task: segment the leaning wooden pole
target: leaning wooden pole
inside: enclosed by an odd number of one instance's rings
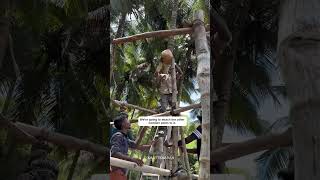
[[[196,103],[198,104],[193,104],[188,106],[179,108],[174,110],[173,112],[176,114],[186,111],[193,109],[196,109],[201,108],[201,103]],[[165,116],[170,115],[170,111],[167,111],[163,113],[156,114],[150,115],[153,117],[161,116]]]
[[[292,131],[293,130],[289,129],[288,130],[282,133],[278,134],[273,134],[259,137],[242,142],[234,143],[224,146],[221,147],[211,152],[211,158],[213,158],[215,162],[225,162],[225,161],[234,159],[247,155],[261,151],[279,147],[286,147],[292,145]]]
[[[52,132],[47,129],[33,126],[23,123],[17,122],[12,124],[16,125],[15,126],[22,130],[30,135],[60,146],[62,146],[69,150],[84,150],[90,152],[99,156],[108,157],[109,155],[109,150],[107,147],[97,144],[93,143],[89,141],[77,138],[59,133]],[[17,133],[17,139],[23,141],[21,142],[29,143],[33,143],[33,140],[25,136],[21,136],[21,134]],[[0,121],[0,127],[5,127],[9,125],[3,121]]]
[[[0,124],[2,124],[6,126],[15,133],[19,135],[24,136],[26,140],[27,141],[31,142],[33,144],[38,143],[38,141],[35,137],[31,135],[27,132],[19,127],[13,122],[9,120],[7,120],[0,112]]]
[[[208,47],[205,29],[204,24],[204,12],[201,10],[197,10],[194,14],[194,25],[193,23],[196,54],[197,59],[198,63],[197,72],[197,79],[199,86],[201,96],[202,116],[202,141],[200,157],[199,162],[200,160],[199,180],[206,180],[210,179],[210,52]]]
[[[140,110],[148,113],[155,114],[158,112],[149,109],[143,108],[138,106],[123,102],[116,100],[112,100],[112,102],[116,105],[121,106],[125,106],[131,108]]]
[[[151,32],[147,32],[130,36],[126,37],[118,38],[113,40],[112,43],[113,44],[115,45],[122,44],[130,42],[134,42],[140,40],[146,39],[149,38],[162,37],[162,38],[174,36],[179,35],[191,34],[193,32],[191,27],[187,27],[189,28],[182,28],[166,30],[155,31]],[[208,28],[207,28],[208,30],[210,29]]]

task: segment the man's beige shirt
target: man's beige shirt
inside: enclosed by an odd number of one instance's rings
[[[171,65],[163,64],[165,63],[159,62],[161,63],[157,66],[156,71],[157,72],[160,74],[167,74],[169,78],[165,79],[160,78],[160,86],[159,90],[161,94],[168,94],[172,93],[172,80],[170,72],[170,69]]]

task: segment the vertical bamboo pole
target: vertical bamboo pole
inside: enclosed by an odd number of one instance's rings
[[[200,165],[199,180],[210,180],[210,52],[208,48],[207,40],[206,35],[204,24],[204,12],[201,10],[197,10],[194,14],[194,23],[193,23],[195,43],[196,55],[198,63],[197,72],[197,78],[201,95],[202,119],[203,117],[202,124],[202,141],[200,157]]]
[[[191,179],[190,166],[188,156],[186,148],[185,139],[184,134],[183,127],[180,127],[181,138],[183,150],[182,155],[184,160],[188,175],[188,179],[191,180],[192,178]]]
[[[147,160],[145,164],[148,165],[150,165],[151,161],[150,157],[149,157],[151,154],[152,156],[155,150],[155,145],[153,144],[149,150],[148,154],[147,155]],[[156,129],[153,139],[153,141],[156,139],[158,131],[159,128],[157,126]],[[140,176],[140,180],[143,180],[143,175],[141,172]],[[143,160],[143,157],[142,158]]]
[[[177,148],[178,142],[178,127],[172,127],[172,138],[173,146],[171,147],[171,151],[173,155],[172,168],[173,171],[177,170],[178,166],[178,156],[177,151],[178,153],[178,146]],[[172,59],[171,69],[172,89],[172,101],[173,109],[177,108],[177,92],[176,75],[175,62],[175,58]],[[172,12],[171,16],[170,29],[175,29],[176,27],[177,14],[178,6],[178,0],[172,0]],[[169,42],[168,48],[173,52],[174,43],[174,39],[171,39]],[[173,180],[175,180],[178,178],[173,178]]]

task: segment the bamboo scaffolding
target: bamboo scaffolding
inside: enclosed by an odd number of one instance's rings
[[[145,165],[139,166],[135,163],[112,157],[110,157],[110,165],[131,170],[142,172],[155,176],[155,175],[166,176],[171,176],[171,170],[159,168],[157,167]],[[177,174],[177,176],[181,177],[185,177],[187,175],[181,174]],[[194,173],[192,176],[195,180],[198,176],[196,175]]]
[[[193,109],[201,108],[201,103],[196,103],[198,104],[193,104],[188,106],[179,108],[174,110],[175,115],[176,114],[186,111]],[[151,115],[152,117],[163,116],[170,115],[170,111],[165,111],[167,112],[159,113],[160,114],[155,114]]]
[[[291,129],[289,129],[285,132],[280,134],[275,134],[266,136],[258,137],[257,138],[239,143],[224,143],[224,147],[222,147],[212,152],[212,157],[214,157],[214,161],[219,162],[225,161],[237,158],[253,153],[277,147],[284,147],[292,145]],[[62,146],[70,150],[84,150],[102,156],[106,156],[106,153],[109,153],[109,149],[101,145],[67,135],[59,133],[51,132],[48,130],[41,128],[18,122],[14,123],[11,123],[23,131],[34,137],[38,137],[43,139],[54,144]],[[18,136],[18,140],[22,140],[28,143],[32,143],[32,140],[25,136],[21,136],[18,131],[16,133]],[[4,121],[0,121],[0,126],[5,127],[9,125]]]
[[[124,106],[129,107],[143,111],[153,114],[152,117],[163,116],[170,115],[170,111],[168,111],[161,113],[157,114],[157,112],[155,111],[144,108],[134,105],[126,103],[116,100],[112,100],[113,103],[119,106]],[[201,108],[201,103],[196,103],[198,104],[193,104],[188,106],[179,108],[174,110],[174,113],[179,113],[193,109]],[[132,123],[136,123],[138,121],[134,119]]]
[[[183,127],[180,127],[181,140],[182,144],[183,151],[182,154],[185,164],[185,165],[188,175],[190,175],[190,168],[189,160],[187,152],[185,140]],[[188,180],[189,179],[191,179],[191,176],[189,176]]]
[[[162,169],[157,167],[149,166],[147,165],[139,166],[135,163],[131,162],[116,158],[112,157],[110,157],[110,165],[113,166],[124,168],[131,170],[144,172],[146,173],[157,174],[163,176],[169,176],[171,175],[171,171],[166,169]]]
[[[132,42],[140,40],[149,38],[162,37],[162,38],[167,37],[179,35],[191,34],[193,32],[192,27],[188,27],[186,28],[182,28],[167,30],[163,30],[148,32],[137,34],[131,36],[114,39],[113,38],[112,44],[116,45],[125,43]],[[207,32],[208,31],[210,30],[210,26],[208,25],[206,28]]]
[[[153,114],[155,114],[158,112],[144,108],[138,106],[123,102],[116,100],[112,100],[112,102],[116,105],[121,106],[125,106],[131,108],[140,110],[146,112]]]

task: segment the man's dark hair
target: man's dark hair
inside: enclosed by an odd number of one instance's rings
[[[123,129],[122,128],[122,124],[123,122],[127,117],[128,116],[122,114],[120,115],[115,118],[114,117],[113,123],[114,121],[114,126],[119,130]]]
[[[125,112],[120,112],[119,116],[123,116],[127,118],[128,118],[128,114]]]

